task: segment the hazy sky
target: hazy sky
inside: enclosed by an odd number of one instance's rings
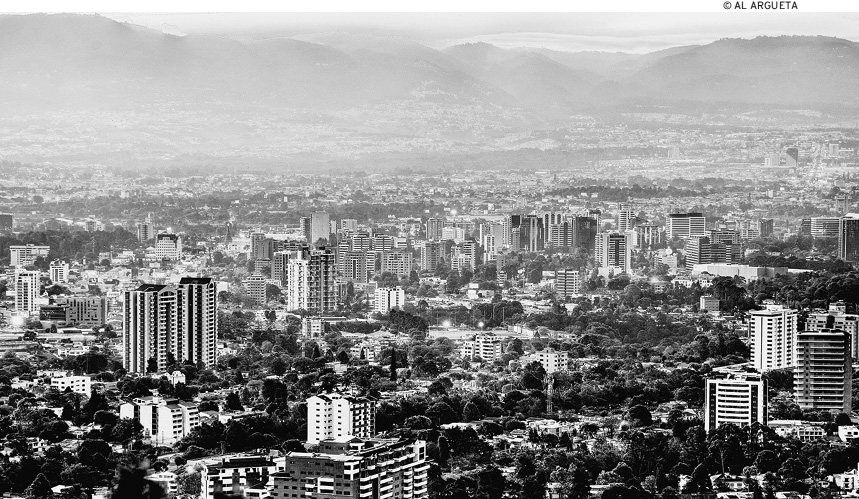
[[[569,51],[592,50],[635,52],[647,52],[680,45],[708,43],[721,38],[736,37],[749,38],[761,35],[817,35],[834,36],[859,41],[859,13],[733,12],[712,13],[496,13],[457,14],[431,13],[380,14],[376,13],[345,13],[187,14],[103,14],[108,17],[175,34],[185,33],[264,37],[305,35],[309,33],[354,32],[387,36],[403,36],[436,47],[443,47],[463,42],[485,41],[504,47],[541,47]]]

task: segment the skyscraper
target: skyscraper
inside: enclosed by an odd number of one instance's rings
[[[849,213],[839,219],[837,253],[837,257],[842,260],[849,262],[859,262],[859,213]]]
[[[330,236],[330,218],[328,213],[322,212],[314,212],[311,216],[311,222],[310,233],[311,239],[308,241],[311,245],[315,245],[320,239],[328,240]]]
[[[168,361],[168,352],[175,356],[178,349],[178,290],[173,286],[154,284],[143,284],[135,290],[125,292],[123,331],[123,347],[122,351],[123,365],[128,372],[143,373],[159,371],[166,368]],[[182,360],[177,358],[177,363]]]
[[[444,219],[440,218],[429,218],[426,223],[426,239],[438,241],[441,240],[442,234],[442,230],[444,226]]]
[[[250,259],[262,259],[271,258],[270,244],[264,232],[253,232],[250,234],[251,244]]]
[[[750,311],[751,362],[754,368],[761,372],[776,369],[791,368],[794,364],[794,351],[797,331],[798,311],[777,306],[769,306],[766,310]]]
[[[14,276],[15,302],[15,312],[21,314],[32,314],[38,312],[38,305],[37,301],[40,284],[39,280],[40,274],[38,271],[29,271],[21,269],[16,269]]]
[[[796,354],[794,374],[794,393],[796,402],[801,409],[851,413],[852,373],[850,349],[850,335],[844,331],[827,329],[818,331],[798,333],[796,341]]]
[[[334,251],[324,248],[311,250],[307,249],[297,252],[295,259],[290,260],[288,268],[287,306],[289,310],[297,310],[302,309],[314,314],[326,314],[334,311],[337,306],[337,290],[335,284],[336,264]]]
[[[683,238],[694,236],[705,235],[706,219],[702,213],[682,213],[680,214],[669,214],[666,223],[666,230],[668,239],[676,237]]]
[[[176,358],[208,366],[214,365],[217,359],[217,307],[216,282],[210,277],[183,277],[179,283],[179,313],[178,317],[179,335],[179,345]]]
[[[632,230],[636,216],[634,204],[630,203],[617,203],[617,231],[621,233]]]
[[[440,242],[430,241],[425,241],[420,251],[420,265],[422,270],[429,272],[435,272],[441,257],[442,250]]]
[[[631,252],[632,242],[630,234],[606,233],[600,234],[601,242],[597,259],[602,267],[610,267],[618,269],[621,272],[630,272],[632,267],[631,264]]]
[[[143,373],[154,371],[164,371],[170,359],[179,364],[187,360],[212,367],[216,359],[217,317],[216,288],[213,279],[206,277],[183,277],[177,286],[153,284],[143,284],[136,289],[125,292],[124,298],[122,359],[124,367],[130,372]]]

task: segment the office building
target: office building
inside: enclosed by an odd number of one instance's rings
[[[813,238],[835,238],[839,236],[841,223],[841,219],[836,217],[812,217],[810,220],[810,233]]]
[[[107,315],[108,309],[106,297],[100,296],[74,296],[61,299],[57,299],[56,304],[63,306],[65,311],[65,324],[92,328],[99,327],[107,323]]]
[[[311,238],[309,242],[312,245],[316,245],[319,240],[322,239],[328,241],[330,234],[330,218],[328,213],[322,212],[315,212],[311,214],[310,221],[310,234]]]
[[[634,240],[633,238],[634,247],[642,249],[655,249],[663,246],[663,237],[664,233],[659,226],[646,224],[644,225],[637,225],[633,228],[634,234]]]
[[[53,284],[63,284],[69,282],[69,265],[67,262],[60,260],[55,260],[50,263],[49,270],[49,278]]]
[[[356,232],[358,229],[358,219],[340,219],[340,230],[343,231]]]
[[[706,220],[702,213],[683,213],[681,214],[669,214],[666,223],[666,230],[668,239],[679,238],[687,238],[691,236],[705,236]]]
[[[270,499],[293,499],[297,497],[330,498],[339,497],[377,499],[428,499],[428,470],[430,465],[427,461],[426,442],[418,440],[405,440],[389,439],[369,440],[357,438],[322,441],[317,452],[288,452],[285,457],[285,470],[272,474],[273,488]]]
[[[440,242],[430,241],[426,241],[420,249],[420,262],[421,270],[428,272],[435,272],[439,262],[442,258],[442,247]]]
[[[473,339],[464,341],[461,348],[461,353],[462,357],[471,360],[479,359],[486,362],[491,362],[503,355],[501,341],[494,333],[481,333],[476,335]]]
[[[242,284],[248,296],[254,300],[258,305],[263,305],[267,302],[266,291],[266,287],[267,285],[266,278],[261,274],[254,273],[246,277],[242,282]]]
[[[442,238],[442,233],[445,223],[444,219],[438,218],[429,218],[426,223],[426,239],[431,240],[440,241]]]
[[[401,287],[397,286],[398,287],[385,287],[377,288],[375,292],[375,302],[374,311],[383,314],[389,313],[391,309],[396,308],[401,310],[405,304],[405,292]]]
[[[709,432],[716,429],[723,424],[732,424],[740,426],[748,426],[754,423],[767,424],[768,418],[768,387],[766,378],[750,368],[743,369],[737,368],[716,368],[706,380],[704,402],[705,431]]]
[[[121,404],[119,414],[120,418],[137,420],[143,428],[144,437],[150,439],[153,446],[171,446],[189,434],[192,430],[200,425],[199,410],[195,403],[181,401],[177,399],[149,396],[136,398],[129,402]]]
[[[337,393],[318,394],[307,399],[307,444],[316,444],[324,440],[353,436],[363,438],[371,438],[375,433],[376,401],[370,398],[349,396]]]
[[[139,242],[144,243],[149,241],[155,238],[156,233],[154,224],[151,222],[151,218],[147,216],[147,219],[143,222],[139,222],[136,224],[137,230],[137,238]]]
[[[271,457],[266,455],[246,456],[239,456],[222,457],[219,463],[204,467],[201,473],[201,485],[200,498],[205,499],[216,499],[216,497],[233,497],[250,498],[249,493],[257,487],[263,486],[269,482],[272,475],[278,471],[283,471],[283,465],[279,466]],[[258,498],[269,497],[266,495]],[[304,497],[303,492],[299,496]]]
[[[25,245],[10,245],[10,266],[14,268],[32,266],[38,257],[47,258],[50,251],[50,246],[39,246],[31,244]]]
[[[374,273],[375,261],[375,253],[368,251],[340,251],[337,256],[338,272],[344,282],[367,283]]]
[[[796,339],[796,347],[794,377],[794,394],[796,403],[801,409],[808,410],[840,412],[850,413],[852,398],[852,373],[850,349],[850,335],[842,330],[823,329],[819,331],[798,333]]]
[[[623,273],[630,272],[632,268],[631,258],[632,242],[632,238],[630,234],[608,233],[603,233],[599,235],[600,237],[600,242],[597,253],[597,261],[601,267],[606,267],[615,269],[619,273]]]
[[[581,275],[579,270],[575,269],[560,269],[555,271],[555,290],[557,297],[557,299],[562,301],[567,300],[577,295],[581,292]]]
[[[156,259],[161,260],[168,260],[175,261],[181,259],[182,247],[181,237],[176,234],[166,233],[156,234],[155,255]]]
[[[254,259],[271,258],[269,241],[264,232],[252,232],[250,235],[251,246],[249,258]]]
[[[305,240],[308,245],[312,245],[315,241],[312,241],[311,227],[312,227],[311,221],[311,217],[299,217],[299,229]]]
[[[761,372],[775,369],[782,369],[794,367],[795,344],[797,331],[798,314],[796,310],[789,309],[778,306],[770,306],[763,310],[750,311],[750,338],[751,360],[753,368]]]
[[[632,230],[635,224],[636,215],[634,203],[617,203],[617,220],[616,222],[617,232],[622,233]]]
[[[30,315],[38,312],[38,300],[40,288],[40,273],[37,271],[28,271],[20,269],[16,269],[14,275],[15,305],[14,309],[17,314]]]
[[[550,374],[567,370],[570,357],[569,351],[558,351],[550,348],[548,349],[534,352],[528,356],[528,362],[539,362],[542,366],[547,374]]]
[[[859,262],[859,213],[851,213],[839,218],[837,250],[837,257],[847,262]]]
[[[297,252],[294,259],[290,260],[288,268],[287,306],[288,310],[306,310],[312,314],[327,314],[333,312],[337,307],[337,289],[335,285],[336,265],[336,260],[334,252],[325,248],[311,250],[307,249]]]
[[[399,276],[404,276],[408,277],[411,274],[413,257],[411,252],[405,251],[387,251],[381,253],[381,273],[388,273]]]

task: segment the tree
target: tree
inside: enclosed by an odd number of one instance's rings
[[[165,497],[163,489],[156,483],[146,479],[146,470],[142,467],[137,465],[126,467],[118,468],[115,484],[111,493],[111,497],[117,499],[161,499]]]
[[[450,449],[447,438],[443,435],[438,438],[437,442],[438,452],[439,465],[443,467],[447,465],[448,460],[450,456]]]
[[[635,405],[629,409],[628,413],[628,417],[630,421],[634,423],[638,426],[651,426],[653,423],[652,416],[650,412],[647,408],[642,405]]]
[[[147,373],[154,373],[158,371],[158,367],[157,360],[154,358],[149,358],[147,362]]]
[[[201,477],[199,472],[195,471],[190,473],[179,473],[176,478],[178,494],[191,497],[199,497],[201,493]]]
[[[391,350],[390,373],[389,372],[390,380],[396,382],[397,378],[397,355],[396,348],[392,346]]]
[[[225,401],[226,409],[232,411],[243,411],[244,409],[241,403],[239,396],[234,392],[230,392],[226,397]]]
[[[466,422],[475,421],[481,419],[482,415],[479,408],[473,401],[468,401],[465,405],[463,409],[463,413],[462,420]]]
[[[53,497],[50,483],[43,473],[39,473],[30,485],[25,489],[25,496],[29,499],[49,499]]]

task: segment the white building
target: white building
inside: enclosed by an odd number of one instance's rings
[[[790,368],[794,366],[794,354],[798,315],[796,310],[788,309],[778,306],[768,306],[766,310],[750,311],[750,342],[752,366],[760,372],[776,369]]]
[[[15,312],[21,314],[33,314],[38,312],[38,302],[40,283],[40,273],[37,271],[27,271],[19,268],[15,270],[14,278],[15,300]]]
[[[376,401],[367,398],[347,396],[338,393],[330,393],[313,396],[307,399],[308,420],[307,425],[307,443],[316,444],[323,440],[348,436],[354,436],[367,439],[375,434]]]
[[[539,362],[548,374],[567,370],[570,357],[569,352],[563,351],[557,351],[553,349],[546,349],[548,350],[538,351],[529,355],[529,362]]]
[[[233,456],[222,458],[220,463],[205,467],[201,472],[201,499],[213,499],[217,495],[223,494],[234,497],[250,497],[244,494],[248,488],[267,483],[271,474],[284,469],[282,457],[279,464],[268,456]],[[300,496],[304,496],[303,492],[299,492]]]
[[[50,263],[49,272],[49,277],[52,283],[55,284],[68,283],[69,279],[69,265],[67,262],[60,260],[55,260]]]
[[[266,279],[262,274],[252,274],[244,279],[242,283],[248,296],[252,298],[256,303],[261,305],[266,303],[266,288],[267,284]]]
[[[494,333],[482,333],[476,335],[473,340],[468,340],[463,342],[461,350],[462,357],[472,360],[476,358],[491,362],[502,355],[502,347],[500,339]]]
[[[170,260],[175,261],[181,259],[182,247],[181,237],[177,234],[163,233],[156,236],[155,253],[156,259],[161,260]]]
[[[52,376],[50,380],[50,384],[52,388],[56,388],[58,391],[63,392],[68,388],[73,392],[82,394],[91,397],[91,376],[84,375],[78,376],[65,373],[58,376]]]
[[[131,402],[120,404],[120,418],[127,418],[137,420],[143,428],[144,436],[151,439],[154,446],[171,446],[186,436],[196,427],[200,425],[199,411],[197,405],[193,403],[150,396],[146,397],[136,398]]]
[[[397,286],[398,287],[387,287],[377,288],[375,292],[375,304],[374,311],[383,314],[387,314],[391,309],[396,308],[402,309],[405,304],[405,292],[401,287]]]
[[[49,246],[39,246],[31,244],[25,245],[10,245],[10,267],[24,267],[33,265],[37,257],[42,257],[47,258],[49,254],[50,248]]]
[[[726,368],[721,370],[714,370],[712,376],[706,380],[705,393],[705,430],[709,432],[716,429],[722,424],[733,424],[743,426],[750,425],[755,422],[766,424],[768,419],[767,414],[767,380],[753,370],[731,370]]]
[[[581,275],[579,270],[575,269],[560,269],[555,272],[555,290],[559,300],[565,300],[579,294],[581,291]]]

